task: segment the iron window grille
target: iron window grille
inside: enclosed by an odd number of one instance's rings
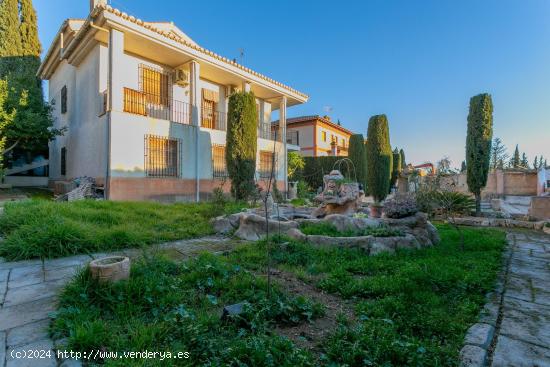
[[[63,114],[67,112],[67,87],[65,86],[63,86],[61,90],[61,113]]]
[[[259,173],[259,177],[263,179],[269,179],[271,175],[272,165],[273,167],[274,161],[274,153],[269,151],[260,151],[260,160]],[[275,170],[274,172],[273,171],[274,175],[276,174]]]
[[[66,151],[67,151],[66,147],[62,147],[61,149],[60,164],[60,171],[61,175],[66,175]]]
[[[212,147],[212,172],[213,178],[223,179],[228,177],[227,166],[226,161],[225,146],[221,145],[213,144]]]
[[[181,177],[181,172],[180,167],[182,159],[181,155],[182,151],[182,143],[181,139],[171,138],[153,135],[145,135],[145,174],[149,177]]]
[[[139,89],[144,95],[145,101],[150,105],[161,108],[170,106],[171,98],[172,92],[171,94],[172,85],[171,74],[161,69],[154,68],[140,63],[139,68]]]

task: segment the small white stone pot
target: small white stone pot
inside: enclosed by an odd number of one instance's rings
[[[122,280],[126,280],[129,278],[130,270],[130,260],[128,257],[120,256],[112,256],[93,260],[89,265],[90,271],[93,277],[97,279],[101,282],[116,282]]]

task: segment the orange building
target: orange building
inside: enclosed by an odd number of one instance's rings
[[[288,144],[300,147],[300,153],[304,156],[348,156],[349,139],[353,133],[340,125],[331,121],[330,117],[326,116],[312,115],[291,118],[287,118],[287,129],[286,138]],[[278,121],[274,121],[271,126],[274,131],[278,129]]]

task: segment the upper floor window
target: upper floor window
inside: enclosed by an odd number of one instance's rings
[[[143,64],[139,64],[140,84],[140,89],[144,96],[147,103],[159,106],[169,106],[171,97],[171,81],[170,74],[159,69],[155,69]]]
[[[180,170],[179,168],[181,160],[181,140],[178,139],[152,135],[145,135],[145,172],[148,177],[180,177]]]
[[[326,131],[322,131],[322,139],[325,143],[327,140],[327,135]]]
[[[66,147],[62,147],[61,149],[60,160],[60,174],[62,175],[66,175],[66,151],[67,153]]]
[[[212,170],[213,178],[224,178],[228,177],[226,161],[225,149],[225,145],[221,145],[213,144],[212,147]]]
[[[202,121],[201,126],[206,128],[215,129],[220,129],[220,117],[218,113],[219,93],[211,90],[206,89],[202,89]]]
[[[63,86],[61,90],[61,113],[63,114],[67,112],[67,87],[65,86]]]

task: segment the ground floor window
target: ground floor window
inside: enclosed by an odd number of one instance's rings
[[[180,177],[181,147],[181,140],[178,139],[152,135],[145,135],[145,172],[148,177]]]
[[[225,149],[225,145],[220,145],[214,144],[212,147],[212,170],[213,178],[224,178],[228,177],[226,161]]]
[[[260,159],[259,172],[260,178],[270,178],[271,174],[272,167],[274,160],[274,153],[269,151],[260,151]]]

